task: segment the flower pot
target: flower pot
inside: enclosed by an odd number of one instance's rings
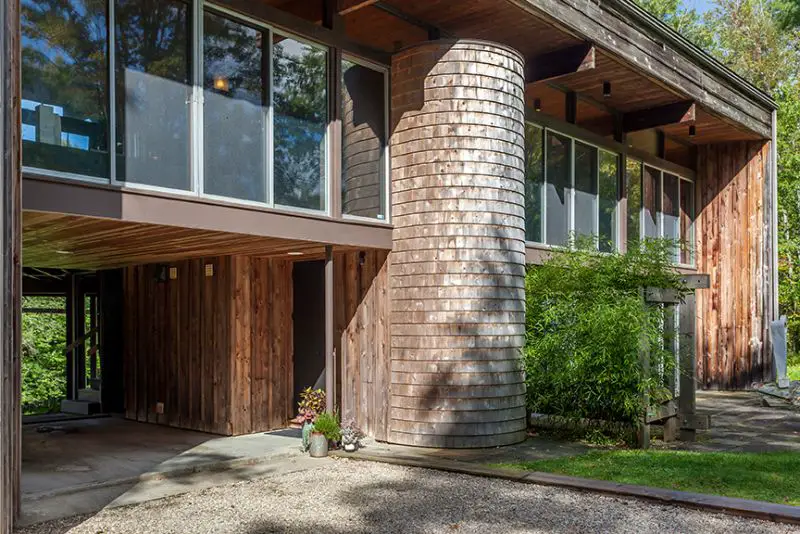
[[[352,452],[356,451],[356,447],[357,448],[355,443],[346,443],[343,448],[347,452]]]
[[[320,458],[328,456],[328,441],[324,434],[315,432],[311,432],[309,453],[311,457]]]

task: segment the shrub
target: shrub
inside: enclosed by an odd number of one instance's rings
[[[324,390],[320,389],[313,389],[310,387],[306,387],[300,394],[300,400],[298,404],[298,410],[299,414],[309,421],[314,421],[317,416],[325,409],[326,403],[326,396]]]
[[[322,412],[317,417],[314,423],[313,432],[322,433],[328,440],[336,442],[341,439],[341,428],[337,416],[328,412]]]
[[[528,407],[534,412],[559,416],[571,421],[587,420],[616,423],[616,432],[635,423],[643,411],[642,394],[648,391],[654,403],[666,399],[668,394],[662,378],[674,370],[674,357],[663,348],[663,308],[643,303],[639,289],[647,286],[683,290],[679,276],[669,264],[674,245],[670,242],[649,240],[625,254],[599,254],[582,246],[554,255],[541,266],[529,268],[526,278],[526,338],[525,355]],[[640,348],[645,341],[650,347],[650,372],[643,372],[640,362]]]

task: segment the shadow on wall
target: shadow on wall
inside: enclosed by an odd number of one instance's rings
[[[771,208],[764,201],[769,154],[769,142],[738,142],[698,147],[698,168],[695,192],[696,219],[695,228],[698,272],[710,274],[711,289],[697,291],[697,367],[698,385],[706,389],[740,389],[749,387],[751,383],[771,378],[772,370],[771,347],[769,343],[768,326],[771,316],[771,294],[772,280],[770,271],[772,244],[765,236],[762,225],[771,224]]]

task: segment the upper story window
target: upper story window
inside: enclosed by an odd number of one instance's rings
[[[526,129],[526,240],[558,246],[568,245],[572,236],[581,239],[595,237],[595,246],[602,251],[610,251],[617,247],[618,225],[617,216],[619,173],[619,155],[550,130],[528,123]]]
[[[386,173],[387,113],[386,71],[349,57],[332,67],[333,52],[325,46],[225,11],[190,0],[112,0],[97,2],[66,0],[57,5],[45,0],[23,0],[23,161],[26,171],[142,188],[163,190],[265,206],[330,213],[332,175],[342,174],[341,204],[343,214],[382,220],[388,219]],[[332,135],[341,98],[344,142],[338,145]],[[331,146],[341,147],[341,166],[339,155],[331,160]],[[341,88],[332,84],[341,78]]]

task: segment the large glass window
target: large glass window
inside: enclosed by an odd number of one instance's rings
[[[115,67],[117,180],[184,190],[191,190],[190,165],[190,105],[192,93],[191,72],[191,9],[189,3],[178,0],[163,0],[156,2],[145,0],[116,0],[115,7]]]
[[[384,157],[386,142],[385,77],[384,73],[349,60],[342,60],[342,84],[341,88],[342,110],[342,211],[345,214],[384,220],[386,216],[385,161]]]
[[[693,223],[695,214],[694,201],[694,183],[680,179],[680,235],[681,239],[680,262],[689,266],[694,264],[694,243],[695,236]]]
[[[627,159],[626,164],[626,192],[627,206],[626,221],[627,247],[630,248],[637,246],[640,238],[641,227],[642,189],[642,163],[632,159]]]
[[[665,172],[663,175],[662,216],[662,235],[665,239],[674,240],[674,258],[676,262],[680,261],[679,250],[679,241],[681,236],[680,229],[679,185],[680,180],[677,176]]]
[[[328,121],[327,50],[276,33],[273,37],[273,147],[274,153],[273,168],[275,204],[315,210],[326,210],[326,152],[326,133]]]
[[[649,237],[654,238],[660,236],[658,217],[658,213],[660,210],[660,171],[646,165],[644,167],[642,187],[643,189],[643,214],[642,218],[643,222],[643,237]]]
[[[543,204],[542,198],[544,179],[544,159],[543,155],[544,141],[544,130],[534,124],[526,123],[526,152],[525,195],[525,213],[526,241],[541,242],[543,234],[542,226],[543,222],[542,213]]]
[[[203,134],[204,144],[204,193],[260,202],[267,202],[267,133],[269,92],[267,80],[268,66],[264,60],[268,55],[268,38],[266,33],[206,11],[204,18],[203,46],[204,78]]]
[[[597,193],[598,181],[598,149],[580,142],[575,142],[574,175],[575,192],[574,190],[574,231],[576,238],[589,237],[598,237],[597,223],[598,215],[598,197]]]
[[[598,219],[598,241],[599,251],[610,252],[617,249],[618,231],[617,213],[619,194],[619,163],[620,159],[618,155],[604,150],[599,150],[599,196]]]
[[[546,133],[546,191],[545,200],[546,222],[546,243],[553,245],[567,246],[569,237],[569,195],[571,187],[570,167],[571,163],[571,138],[550,132]]]
[[[21,7],[22,53],[22,118],[23,164],[31,167],[103,178],[109,178],[108,133],[108,52],[107,9],[105,0],[65,0],[57,2],[46,0],[22,0]]]

